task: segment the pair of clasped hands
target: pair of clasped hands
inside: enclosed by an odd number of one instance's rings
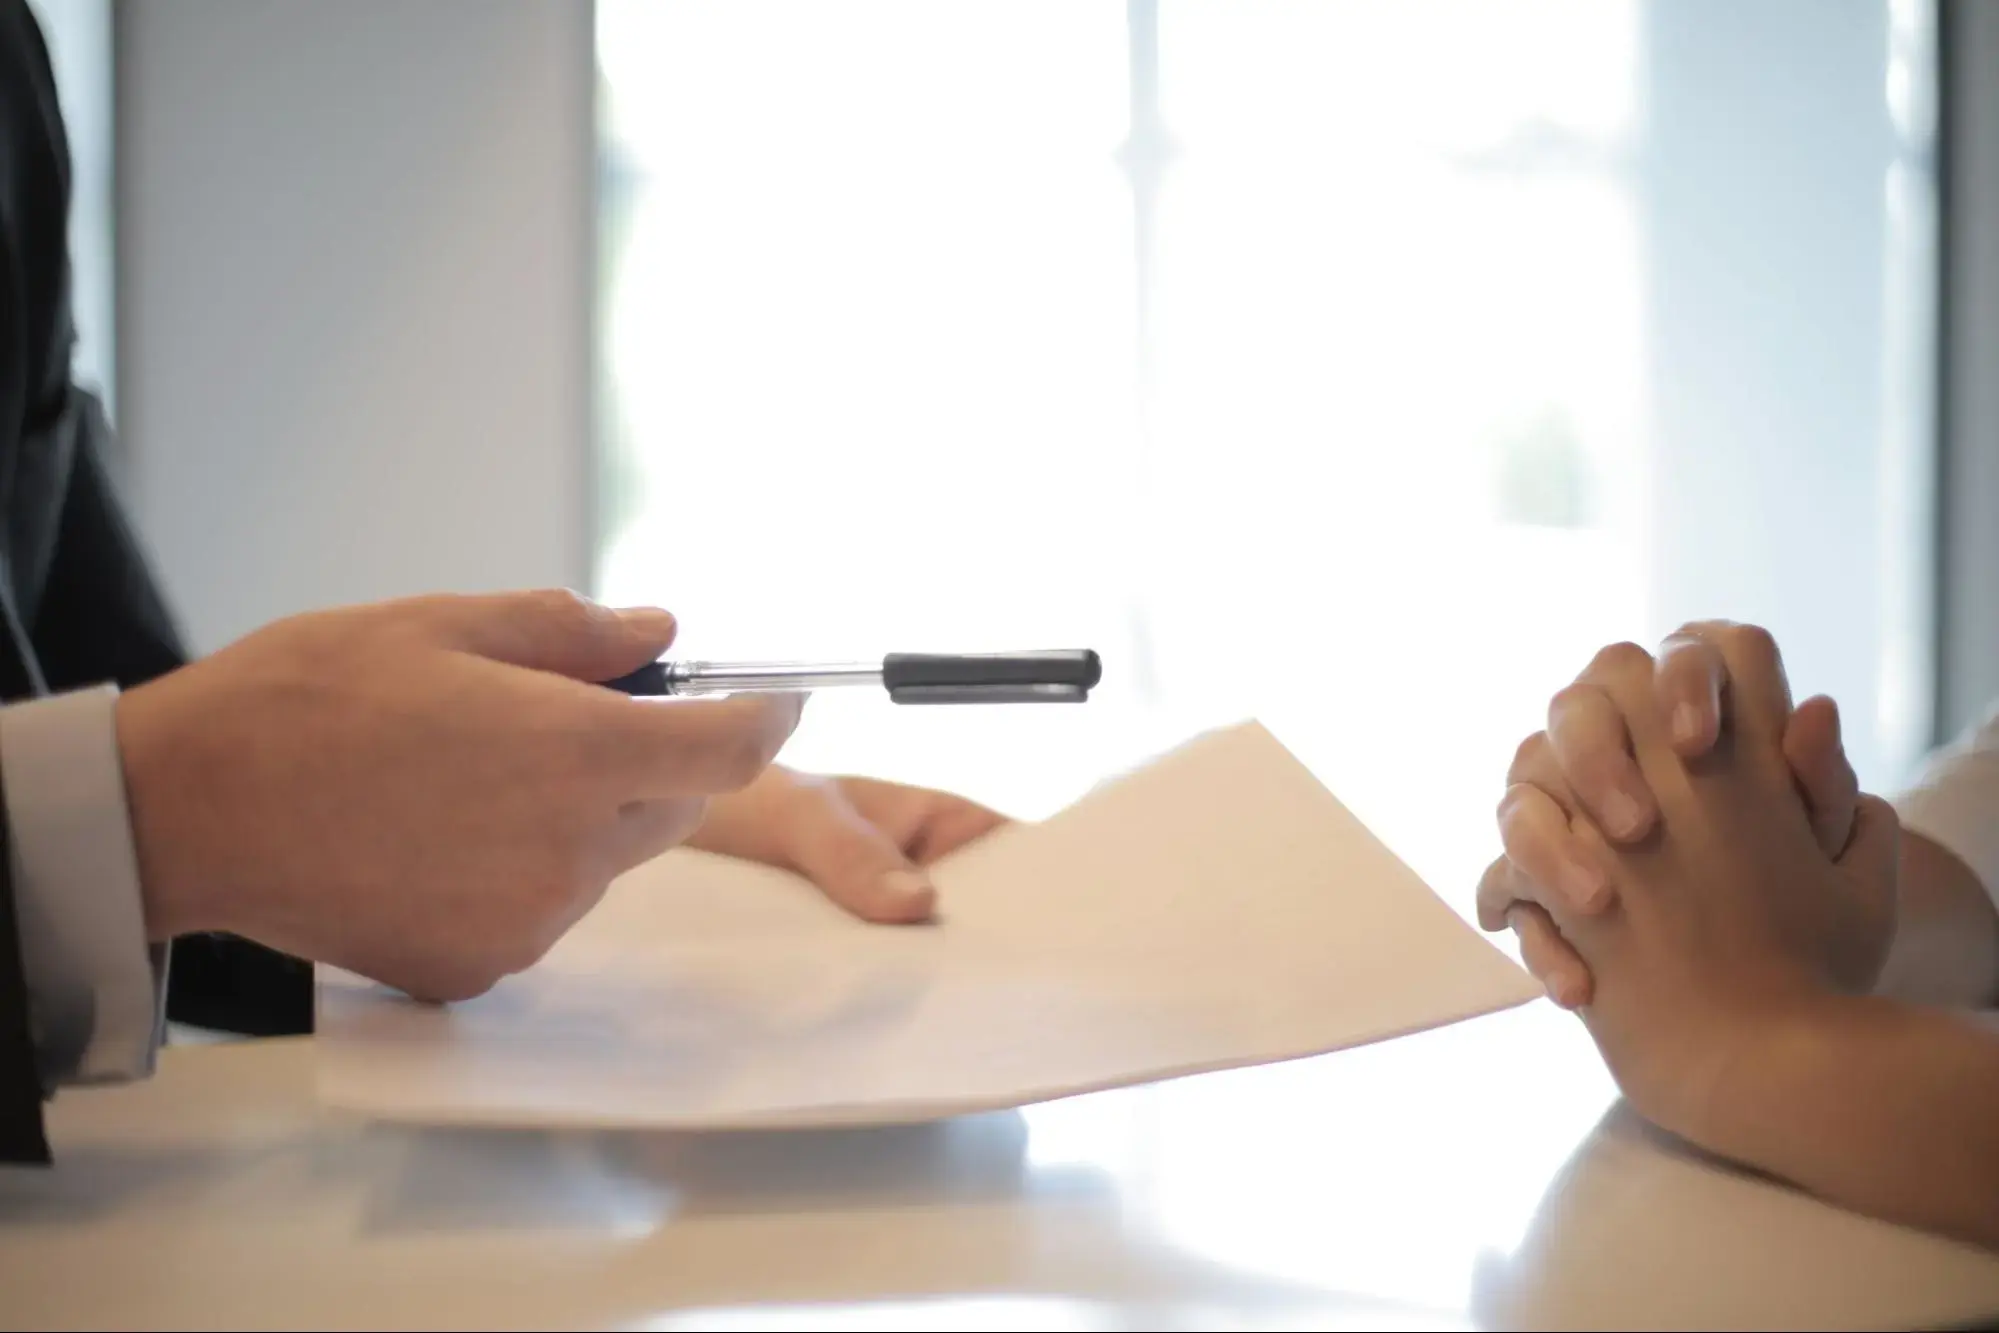
[[[1524,962],[1558,1005],[1579,1012],[1626,1096],[1650,1121],[1698,1142],[1711,1141],[1721,1092],[1745,1071],[1838,1020],[1840,1000],[1872,989],[1887,959],[1896,924],[1899,826],[1887,803],[1861,793],[1842,748],[1836,705],[1822,696],[1794,706],[1776,644],[1761,628],[1712,621],[1689,625],[1666,640],[1656,656],[1628,643],[1607,648],[1551,703],[1546,728],[1519,746],[1498,812],[1504,850],[1478,886],[1480,925],[1517,933]]]

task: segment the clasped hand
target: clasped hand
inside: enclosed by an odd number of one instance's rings
[[[1889,806],[1861,794],[1840,746],[1837,708],[1823,697],[1794,708],[1776,645],[1761,629],[1715,622],[1688,626],[1667,641],[1657,659],[1632,644],[1609,647],[1551,705],[1547,727],[1519,747],[1498,813],[1505,853],[1485,874],[1478,897],[1481,925],[1516,930],[1526,964],[1559,1004],[1579,1010],[1626,1095],[1653,1121],[1697,1139],[1716,1084],[1826,996],[1866,991],[1881,971],[1895,927],[1898,824]]]

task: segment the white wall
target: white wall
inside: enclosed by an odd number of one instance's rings
[[[554,583],[583,587],[588,577],[592,115],[591,5],[572,0],[177,0],[119,7],[120,419],[134,504],[195,647],[208,650],[269,619],[306,608],[432,589],[476,590]]]
[[[1928,489],[1919,472],[1929,441],[1904,435],[1921,414],[1888,410],[1897,327],[1885,302],[1912,281],[1889,264],[1909,245],[1891,237],[1888,187],[1897,147],[1882,78],[1890,41],[1888,7],[1865,0],[1653,0],[1644,11],[1648,119],[1641,206],[1647,240],[1647,343],[1655,465],[1650,494],[1661,554],[1653,589],[1661,631],[1688,619],[1727,617],[1770,626],[1783,646],[1798,697],[1823,690],[1845,704],[1845,739],[1863,780],[1876,787],[1895,783],[1931,738],[1928,619],[1911,615],[1933,596],[1927,564],[1927,514],[1908,519],[1901,495]]]
[[[1954,6],[1951,59],[1956,91],[1948,111],[1954,174],[1949,202],[1950,247],[1945,336],[1949,363],[1945,401],[1946,441],[1941,617],[1943,626],[1942,719],[1947,733],[1974,722],[1999,703],[1999,76],[1999,5],[1964,2]]]

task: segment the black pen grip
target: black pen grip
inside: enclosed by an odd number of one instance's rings
[[[668,664],[663,661],[654,661],[620,677],[602,683],[604,687],[640,697],[653,697],[664,696],[670,693],[667,674]]]

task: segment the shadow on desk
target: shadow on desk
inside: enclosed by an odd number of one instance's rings
[[[0,1244],[10,1230],[89,1226],[112,1219],[150,1198],[166,1198],[213,1177],[240,1157],[236,1150],[163,1150],[103,1146],[62,1156],[58,1168],[0,1168]]]
[[[1116,1191],[1109,1177],[1083,1166],[1052,1175],[1026,1170],[1027,1126],[1018,1111],[927,1124],[811,1131],[747,1131],[727,1133],[573,1133],[465,1128],[421,1129],[378,1127],[363,1130],[371,1153],[394,1156],[366,1174],[374,1184],[363,1217],[367,1231],[384,1235],[441,1229],[597,1226],[613,1215],[629,1226],[736,1213],[921,1209],[1016,1201],[1028,1194],[1110,1198]]]

